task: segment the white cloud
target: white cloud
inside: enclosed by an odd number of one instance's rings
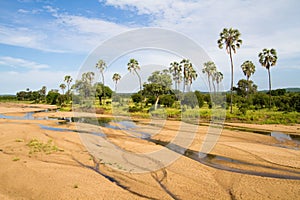
[[[32,71],[23,72],[13,71],[1,72],[0,75],[0,88],[1,94],[16,94],[16,92],[29,88],[32,90],[36,90],[41,89],[42,86],[47,86],[48,90],[53,89],[59,89],[59,85],[64,82],[64,76],[66,75],[70,75],[74,78],[76,73],[71,71],[61,71],[31,70]],[[7,87],[7,83],[9,83],[9,87]]]
[[[45,69],[50,67],[49,66],[45,64],[42,64],[27,60],[21,59],[22,58],[17,58],[6,56],[2,57],[0,57],[0,65],[7,66],[15,68],[25,68],[33,70],[41,69]]]
[[[130,29],[126,26],[107,21],[97,18],[90,18],[82,16],[72,15],[62,12],[57,8],[49,6],[45,6],[42,8],[52,16],[48,19],[31,18],[31,20],[27,20],[27,24],[12,24],[10,25],[0,24],[0,43],[5,44],[31,48],[52,52],[57,52],[88,53],[99,44],[110,37]],[[19,9],[18,12],[25,20],[28,13],[33,14],[40,12],[40,10],[33,10],[31,11],[23,9]]]

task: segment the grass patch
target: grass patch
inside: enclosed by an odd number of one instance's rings
[[[16,162],[14,161],[19,161],[21,159],[19,157],[15,157],[11,160],[13,161]]]
[[[24,142],[24,139],[16,139],[15,142]]]
[[[56,152],[61,152],[65,150],[59,148],[55,145],[54,145],[52,140],[49,140],[45,143],[36,139],[33,139],[26,145],[30,147],[29,155],[30,154],[36,153],[38,152],[42,152],[46,154],[50,154]]]

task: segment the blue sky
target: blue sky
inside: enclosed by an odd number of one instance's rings
[[[40,89],[44,84],[49,89],[57,89],[66,74],[72,75],[76,79],[81,66],[92,51],[103,42],[121,33],[138,28],[151,27],[160,27],[180,32],[198,43],[206,52],[224,74],[224,88],[228,90],[230,81],[230,68],[228,55],[217,47],[216,42],[220,32],[225,27],[233,27],[239,29],[242,34],[243,45],[234,56],[235,72],[235,83],[244,76],[239,66],[246,60],[252,60],[256,66],[256,72],[252,78],[260,90],[268,88],[267,71],[258,63],[257,54],[264,48],[276,48],[278,55],[278,63],[271,71],[273,88],[288,87],[300,87],[300,38],[300,16],[299,12],[300,4],[297,0],[277,1],[235,0],[223,1],[171,0],[78,0],[71,1],[63,0],[1,0],[0,8],[0,94],[14,94],[18,91],[28,88],[35,90]],[[168,55],[160,56],[157,52],[152,54],[148,52],[139,59],[141,65],[149,56],[155,60],[154,64],[168,65]],[[118,61],[118,65],[111,68],[115,71],[126,73],[126,57]],[[110,76],[113,72],[108,70],[106,81],[113,89],[113,85]],[[194,89],[207,90],[205,85],[198,82]],[[180,41],[176,41],[180,45]]]

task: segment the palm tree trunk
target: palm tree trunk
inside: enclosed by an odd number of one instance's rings
[[[246,97],[248,100],[249,96],[249,87],[250,85],[249,80],[249,76],[247,76],[247,84]]]
[[[268,68],[269,84],[269,109],[271,109],[271,79],[270,68]]]
[[[231,63],[231,95],[230,108],[230,112],[232,115],[233,111],[232,109],[233,97],[233,64],[232,55],[231,48],[229,48],[230,59]]]
[[[141,77],[140,76],[134,68],[134,70],[135,72],[138,77],[140,86],[140,90],[142,90]]]
[[[104,75],[102,71],[101,73],[102,77],[103,89],[102,87],[103,91],[103,96],[104,102],[105,104],[105,88]]]
[[[209,88],[209,92],[211,92],[211,88],[210,75],[208,75],[208,82]]]
[[[67,101],[69,101],[70,90],[69,87],[70,83],[67,83],[68,91],[66,92],[67,94]]]
[[[214,81],[212,81],[213,88],[214,90],[214,95],[216,93],[216,89]]]

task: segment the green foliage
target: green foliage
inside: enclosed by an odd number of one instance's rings
[[[142,102],[143,98],[143,97],[140,93],[136,93],[131,95],[132,100],[134,103],[138,103]]]
[[[165,95],[161,95],[159,101],[160,105],[163,105],[167,107],[172,107],[172,106],[174,103],[176,99],[176,96],[175,95],[167,94]]]
[[[172,80],[171,76],[168,72],[168,70],[164,70],[162,71],[156,71],[151,74],[148,78],[148,80],[150,83],[154,83],[162,86],[167,89],[170,89],[172,84]]]
[[[61,149],[54,145],[53,144],[52,140],[48,140],[47,143],[42,142],[36,139],[32,139],[27,145],[29,148],[30,146],[30,150],[29,154],[32,154],[38,152],[42,152],[46,154],[50,154],[54,152],[65,151]]]
[[[8,101],[14,101],[18,100],[17,97],[18,96],[12,95],[0,95],[0,101],[5,101],[3,102]]]
[[[248,92],[248,96],[250,94],[256,93],[257,89],[257,85],[254,84],[252,80],[246,81],[248,80],[242,79],[238,81],[237,86],[239,87],[235,88],[234,86],[234,90],[237,91],[237,94],[244,97],[247,95]]]
[[[198,104],[199,108],[203,107],[204,103],[204,95],[202,95],[199,91],[195,91],[195,94],[198,101]]]
[[[50,90],[52,91],[49,91],[46,97],[46,102],[49,104],[54,105],[58,104],[58,99],[60,95],[58,92],[59,91],[54,90]]]
[[[21,159],[19,157],[15,157],[11,160],[14,161],[19,161]]]
[[[181,103],[183,105],[185,105],[189,107],[194,108],[197,106],[198,106],[198,100],[194,92],[187,92],[189,93],[185,93],[183,97],[183,99]]]

